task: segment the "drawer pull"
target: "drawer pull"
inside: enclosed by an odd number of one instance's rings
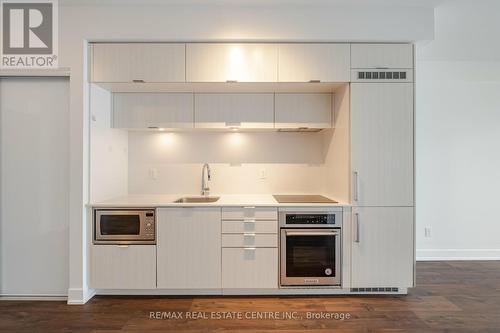
[[[254,209],[257,207],[253,206],[245,206],[242,208],[247,209]]]
[[[244,223],[255,223],[256,221],[256,219],[244,219]]]
[[[257,235],[254,233],[244,233],[244,236],[249,237],[254,237]]]

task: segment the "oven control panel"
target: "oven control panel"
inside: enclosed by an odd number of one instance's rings
[[[284,210],[279,212],[280,227],[292,227],[333,228],[340,228],[342,225],[342,210],[321,210],[317,209],[312,211],[300,210],[295,211],[291,210]]]

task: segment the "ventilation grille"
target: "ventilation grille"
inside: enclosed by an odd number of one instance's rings
[[[399,290],[398,288],[392,287],[374,287],[372,288],[351,288],[350,291],[353,292],[372,292],[376,293],[383,292],[398,292]]]
[[[405,71],[362,71],[358,72],[358,79],[371,80],[369,79],[378,80],[406,80],[407,78],[407,72]]]

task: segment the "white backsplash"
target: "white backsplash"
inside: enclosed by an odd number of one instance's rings
[[[198,194],[201,187],[201,172],[203,163],[209,163],[212,170],[212,180],[209,184],[212,193],[227,194],[314,193],[325,193],[325,154],[323,144],[322,133],[234,132],[175,132],[171,133],[161,132],[130,132],[129,134],[129,194],[146,194],[175,193]]]

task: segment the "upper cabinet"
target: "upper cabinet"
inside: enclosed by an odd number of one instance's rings
[[[98,43],[92,45],[92,82],[101,82],[105,83],[122,82],[185,82],[185,44],[155,43]]]
[[[293,128],[301,128],[316,129],[331,128],[333,121],[333,95],[328,93],[318,93],[296,94],[281,93],[275,95],[275,127],[280,129]]]
[[[278,76],[279,82],[348,82],[350,79],[350,44],[279,44]]]
[[[198,44],[186,44],[186,81],[191,82],[225,82],[229,81],[246,82],[277,82],[278,54],[278,44],[233,44],[221,43],[217,44],[199,43]]]
[[[406,69],[413,68],[413,44],[351,44],[351,68],[397,68]]]
[[[112,127],[117,128],[141,129],[150,128],[194,128],[193,99],[193,94],[189,93],[115,93],[113,97],[113,106]]]
[[[237,94],[201,93],[195,95],[195,128],[274,128],[274,94]]]

